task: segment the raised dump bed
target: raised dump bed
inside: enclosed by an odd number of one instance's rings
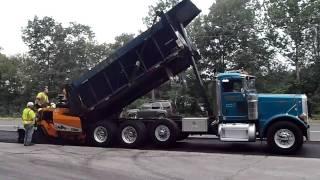
[[[183,28],[189,24],[201,11],[189,0],[184,0],[176,6],[166,13],[162,13],[160,21],[124,46],[119,49],[114,53],[78,79],[73,81],[69,93],[69,104],[72,112],[80,116],[84,117],[90,114],[97,114],[106,118],[111,115],[119,112],[126,106],[145,94],[169,80],[169,77],[177,74],[187,69],[191,64],[191,53],[187,46],[186,40],[183,36]]]

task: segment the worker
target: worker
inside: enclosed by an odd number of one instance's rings
[[[62,88],[62,92],[60,102],[60,106],[63,107],[68,107],[68,92],[69,88],[70,88],[68,84],[65,84]]]
[[[44,90],[43,92],[39,92],[36,97],[35,104],[36,104],[36,108],[44,108],[50,105],[49,103],[48,92],[48,86],[45,86]]]
[[[29,102],[28,101],[27,106],[23,111],[22,116],[22,120],[25,131],[24,144],[24,146],[28,146],[32,145],[31,140],[32,142],[32,137],[34,130],[35,119],[36,115],[34,111],[33,110],[34,104],[33,102]]]
[[[63,87],[62,90],[62,99],[60,100],[64,101],[67,101],[67,94],[66,87]]]

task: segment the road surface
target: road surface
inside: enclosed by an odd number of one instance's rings
[[[44,179],[92,179],[125,180],[129,179],[136,180],[146,179],[155,180],[178,180],[182,179],[221,180],[228,179],[241,180],[245,179],[274,180],[293,180],[297,179],[319,180],[320,174],[319,168],[320,164],[320,144],[308,144],[303,148],[303,152],[295,156],[273,156],[265,153],[262,147],[255,144],[250,145],[244,144],[220,144],[216,142],[196,142],[186,142],[178,143],[177,147],[167,150],[155,150],[151,148],[136,150],[132,149],[110,148],[103,148],[38,144],[30,147],[25,147],[21,144],[13,143],[0,143],[0,179],[14,180],[25,179],[23,180]]]

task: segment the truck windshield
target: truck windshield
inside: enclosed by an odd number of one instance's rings
[[[242,83],[241,79],[231,79],[227,80],[222,80],[223,93],[224,92],[241,92],[242,84]]]

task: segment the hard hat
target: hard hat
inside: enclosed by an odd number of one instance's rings
[[[56,104],[54,103],[50,103],[51,108],[56,108]]]
[[[27,107],[31,107],[35,105],[34,104],[33,102],[28,102],[27,105]]]

